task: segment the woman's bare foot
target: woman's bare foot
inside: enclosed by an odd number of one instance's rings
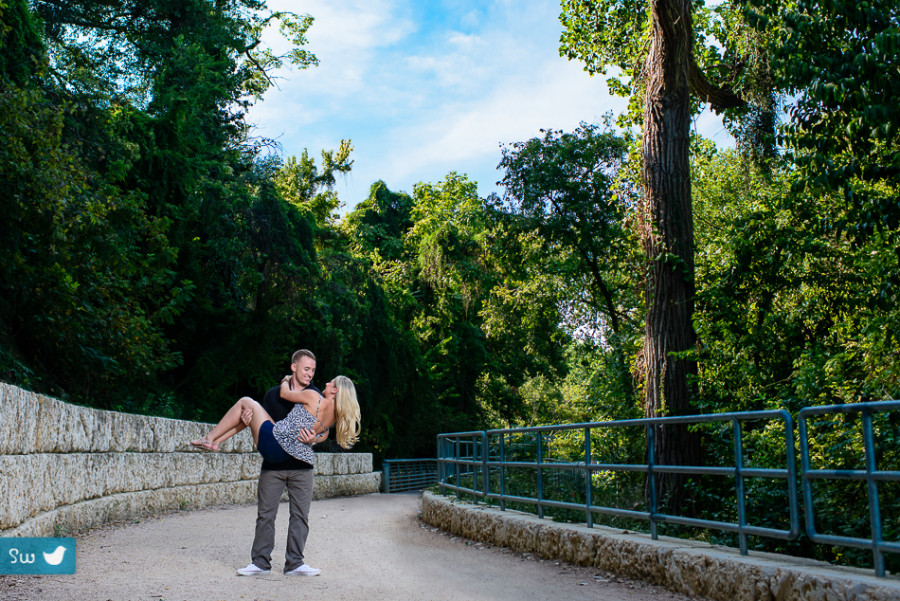
[[[199,447],[205,450],[214,452],[219,450],[219,445],[215,443],[210,442],[206,437],[190,441],[190,445]]]

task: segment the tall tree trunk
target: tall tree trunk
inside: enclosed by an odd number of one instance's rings
[[[644,206],[641,238],[649,263],[646,289],[648,306],[643,354],[645,397],[645,414],[650,417],[688,413],[691,393],[688,377],[696,372],[696,363],[674,355],[694,348],[695,338],[692,322],[694,285],[693,231],[689,158],[690,108],[690,76],[692,44],[691,0],[652,0],[652,40],[646,64],[647,85],[644,108],[644,123],[642,147],[643,165]],[[699,459],[699,446],[684,426],[657,429],[655,462],[669,464],[696,464]],[[684,507],[683,477],[666,476],[659,479],[662,508],[677,510]]]

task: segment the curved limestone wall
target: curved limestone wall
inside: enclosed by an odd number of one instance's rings
[[[101,524],[174,509],[196,508],[211,505],[254,502],[261,460],[247,431],[226,442],[218,453],[207,453],[189,446],[186,442],[208,432],[209,424],[119,413],[76,406],[0,382],[0,536],[63,536]],[[371,454],[321,454],[317,455],[314,498],[374,493],[380,489],[381,473],[373,471]]]

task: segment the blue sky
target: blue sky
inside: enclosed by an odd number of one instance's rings
[[[571,131],[582,121],[598,123],[606,112],[621,112],[625,105],[624,99],[609,97],[603,76],[590,77],[578,62],[559,57],[559,0],[304,0],[268,0],[269,8],[311,14],[315,19],[306,48],[317,55],[321,65],[304,71],[282,71],[275,87],[250,112],[248,120],[256,126],[254,134],[277,139],[285,157],[300,154],[305,148],[316,158],[322,149],[336,149],[341,139],[352,140],[353,171],[334,188],[348,210],[367,197],[370,184],[382,179],[393,190],[411,193],[416,182],[438,183],[451,171],[467,174],[484,196],[496,190],[502,174],[495,169],[501,158],[500,145],[526,140],[549,128]],[[719,120],[704,114],[695,125],[703,134],[726,139]],[[270,40],[276,49],[284,45],[272,36]]]

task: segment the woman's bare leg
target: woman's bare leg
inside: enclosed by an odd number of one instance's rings
[[[191,442],[192,445],[199,446],[212,450],[218,450],[218,445],[248,427],[243,422],[241,416],[245,409],[252,410],[252,416],[250,426],[252,430],[254,442],[257,441],[259,428],[263,421],[272,419],[259,403],[248,397],[241,397],[226,413],[217,425],[204,437]]]

